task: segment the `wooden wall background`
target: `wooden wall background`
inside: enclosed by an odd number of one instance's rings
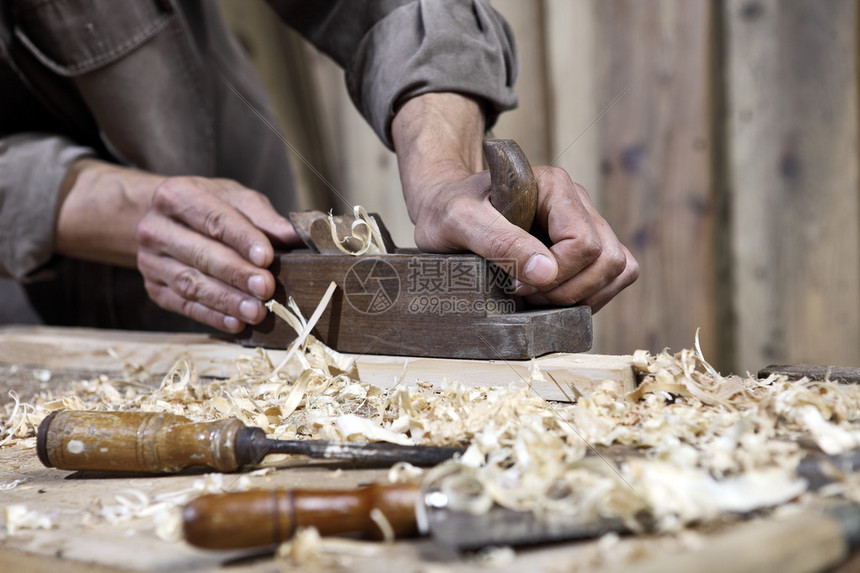
[[[520,43],[522,71],[518,84],[520,108],[501,118],[494,135],[517,139],[535,164],[558,163],[589,189],[597,206],[641,262],[640,280],[595,316],[596,352],[613,353],[691,347],[697,328],[705,355],[724,372],[752,371],[771,363],[803,362],[860,366],[860,204],[858,95],[860,14],[856,0],[495,0],[493,5],[509,19]],[[262,1],[221,0],[228,18],[257,65],[279,109],[287,136],[302,158],[292,157],[309,207],[346,209],[314,171],[347,198],[380,212],[399,244],[410,245],[412,230],[401,199],[395,157],[382,146],[350,105],[339,68],[284,29]]]

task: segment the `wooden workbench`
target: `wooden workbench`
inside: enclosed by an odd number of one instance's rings
[[[152,497],[189,488],[204,477],[202,471],[170,476],[85,475],[42,467],[33,449],[0,447],[0,487],[16,486],[0,491],[0,508],[17,503],[51,515],[55,525],[50,529],[25,530],[9,536],[0,527],[0,570],[45,572],[186,571],[279,571],[295,569],[288,561],[276,560],[270,551],[204,551],[193,548],[180,541],[164,541],[156,535],[152,518],[136,518],[114,525],[100,518],[82,525],[83,515],[96,506],[116,505],[118,496],[129,496],[129,489]],[[0,327],[0,380],[4,389],[15,389],[23,401],[45,387],[59,388],[76,380],[122,369],[121,361],[138,363],[154,374],[167,370],[178,357],[190,357],[202,375],[212,377],[229,376],[234,358],[252,350],[203,336],[105,332],[74,329]],[[611,556],[637,555],[640,561],[684,552],[690,545],[701,545],[701,539],[690,541],[698,533],[676,537],[611,539],[558,544],[517,551],[513,560],[493,569],[497,571],[605,571],[622,569],[625,563]],[[339,564],[321,564],[318,570],[370,572],[384,567],[397,572],[482,571],[487,568],[427,539],[420,539],[387,544],[366,542],[351,548]],[[350,487],[386,479],[387,470],[359,469],[343,470],[324,463],[294,463],[267,474],[248,476],[253,488]],[[554,376],[584,392],[592,381],[614,377],[622,386],[634,383],[629,357],[559,356],[542,359],[542,368],[555,371]],[[405,382],[419,378],[430,381],[453,374],[463,383],[486,384],[489,379],[499,384],[517,384],[529,364],[465,363],[458,361],[415,361]],[[364,356],[358,366],[362,378],[383,384],[403,373],[403,359]],[[223,475],[225,485],[240,477],[235,474]]]

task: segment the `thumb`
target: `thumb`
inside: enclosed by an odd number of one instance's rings
[[[539,239],[506,220],[503,215],[488,205],[488,209],[482,209],[475,225],[470,226],[471,237],[467,237],[467,245],[469,249],[498,265],[522,283],[536,287],[543,287],[554,282],[558,274],[558,264],[553,254]]]

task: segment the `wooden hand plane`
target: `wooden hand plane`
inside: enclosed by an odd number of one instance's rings
[[[284,303],[290,295],[306,317],[312,313],[332,281],[338,287],[312,333],[318,339],[339,352],[472,359],[525,359],[553,352],[581,352],[592,348],[591,308],[584,306],[530,309],[514,294],[513,283],[504,263],[494,264],[475,254],[433,254],[394,246],[378,218],[379,230],[386,246],[386,254],[345,255],[333,241],[355,221],[347,216],[332,219],[319,212],[292,213],[289,218],[309,248],[278,255],[270,269],[277,281],[275,300]],[[491,175],[491,202],[502,215],[528,232],[531,227],[537,205],[537,192],[533,171],[519,146],[511,140],[486,140],[483,147]],[[283,349],[297,336],[291,327],[271,313],[261,324],[250,327],[237,339],[243,344]]]

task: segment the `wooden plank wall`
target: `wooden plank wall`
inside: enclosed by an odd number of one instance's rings
[[[860,365],[860,233],[860,196],[858,192],[858,3],[854,0],[772,0],[752,2],[731,0],[722,7],[723,28],[726,34],[726,74],[727,182],[731,200],[731,247],[735,261],[732,286],[739,339],[736,351],[739,364],[782,361],[841,361]]]
[[[596,204],[641,263],[641,279],[595,317],[597,352],[624,354],[641,347],[654,352],[691,346],[698,328],[705,355],[724,372],[754,370],[771,363],[804,362],[860,365],[860,198],[858,130],[858,32],[858,0],[494,0],[494,6],[508,18],[520,42],[522,70],[518,87],[521,108],[503,116],[493,133],[518,140],[535,164],[558,163],[589,190]],[[338,192],[306,191],[318,201],[323,194],[337,210],[345,207],[337,195],[380,212],[400,245],[410,245],[412,229],[401,202],[395,161],[351,107],[337,66],[307,46],[292,49],[286,69],[274,58],[260,56],[267,50],[284,51],[283,31],[260,35],[247,14],[258,11],[269,29],[272,21],[261,1],[221,0],[268,83],[274,75],[308,95],[289,101],[275,85],[287,132]],[[289,111],[310,97],[315,107],[312,114]]]
[[[692,345],[697,328],[701,328],[701,341],[707,357],[716,355],[714,313],[713,191],[709,151],[713,144],[709,130],[711,111],[709,92],[710,31],[708,5],[698,1],[648,2],[629,1],[599,2],[595,21],[598,47],[594,66],[599,75],[598,102],[608,109],[596,126],[602,140],[596,158],[600,166],[600,209],[625,244],[632,250],[640,264],[642,279],[600,315],[601,347],[636,346],[658,351],[665,347],[676,349]]]

